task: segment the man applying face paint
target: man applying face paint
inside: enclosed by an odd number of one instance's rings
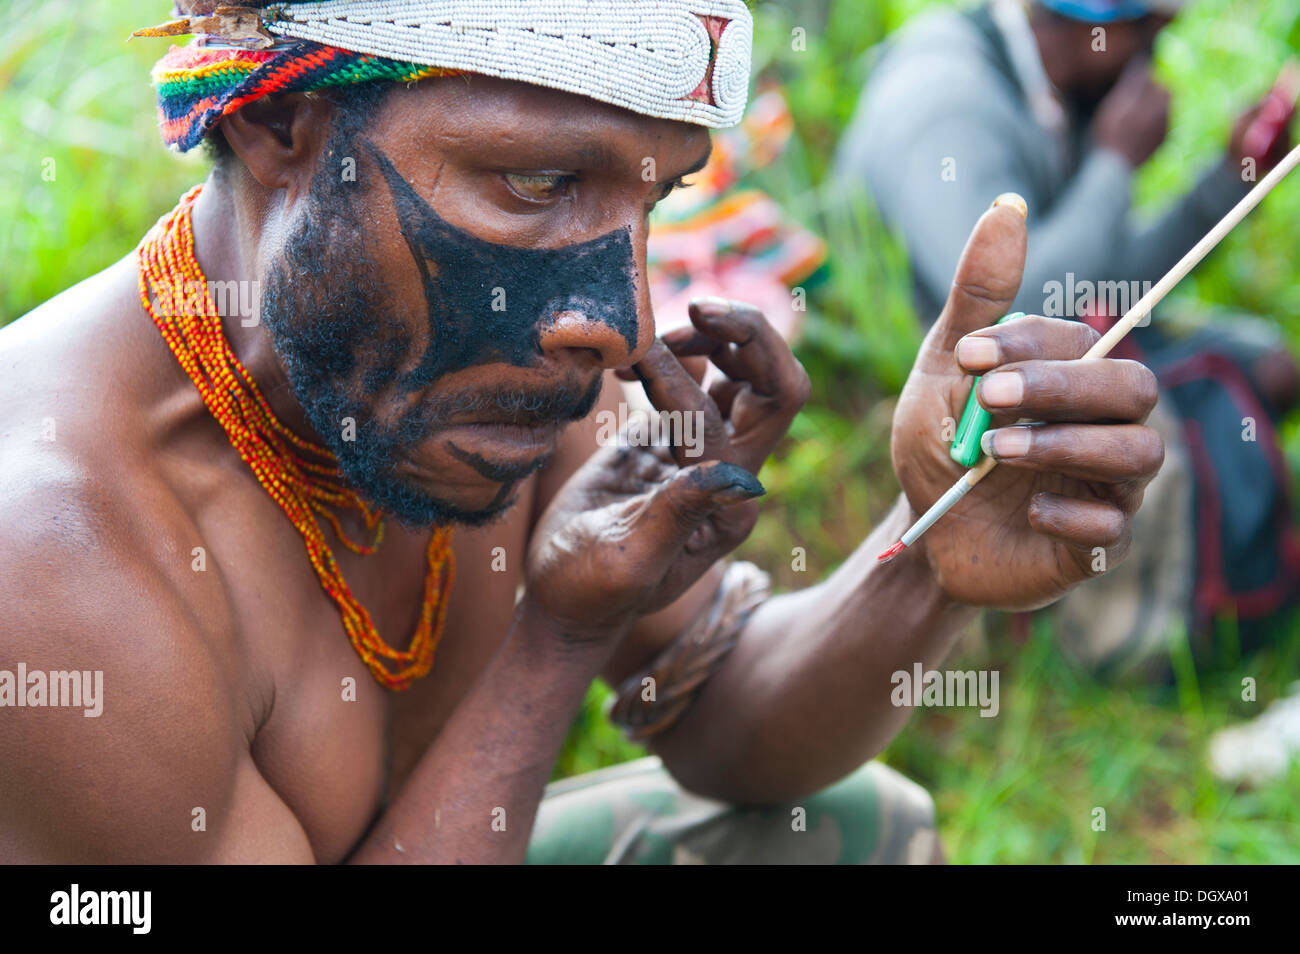
[[[472,525],[494,520],[511,505],[513,488],[548,462],[561,426],[588,416],[599,394],[602,380],[596,368],[586,378],[542,388],[470,390],[423,399],[431,384],[454,372],[501,363],[525,370],[542,362],[541,334],[558,320],[598,321],[620,334],[631,351],[636,343],[635,265],[627,230],[560,250],[519,248],[485,242],[443,220],[372,142],[335,136],[326,151],[339,154],[368,153],[377,175],[360,177],[362,182],[380,183],[391,196],[396,220],[422,284],[429,317],[423,353],[411,367],[412,330],[393,310],[390,291],[377,283],[375,263],[342,266],[347,274],[316,274],[306,283],[321,256],[320,225],[329,216],[358,216],[365,201],[361,187],[347,188],[327,169],[313,178],[310,210],[290,238],[266,288],[261,311],[300,404],[335,456],[349,481],[374,502],[413,528],[454,521]],[[439,438],[454,457],[501,487],[487,508],[470,512],[438,499],[409,474],[422,445]],[[493,427],[505,430],[506,442],[523,446],[523,454],[493,449]],[[358,425],[345,433],[335,422],[351,419]],[[351,257],[342,248],[330,257],[341,264]],[[331,290],[327,301],[315,287],[316,281]]]
[[[779,806],[849,776],[860,803],[838,830],[864,832],[844,858],[895,845],[885,860],[929,860],[937,856],[933,807],[917,787],[869,760],[907,716],[890,703],[893,671],[936,667],[977,605],[1040,606],[1086,577],[1093,545],[1119,552],[1160,448],[1139,422],[1149,408],[1143,372],[1122,362],[1070,362],[1071,328],[1030,320],[1000,327],[994,365],[956,364],[957,342],[994,321],[1018,284],[1027,234],[1019,211],[1003,204],[980,219],[949,302],[899,403],[892,451],[904,493],[891,514],[827,581],[775,597],[752,564],[722,562],[757,521],[758,472],[810,392],[807,375],[764,316],[742,303],[702,300],[691,307],[692,326],[656,341],[643,272],[649,210],[709,157],[708,128],[736,124],[745,105],[752,21],[741,0],[591,0],[583,5],[432,0],[401,3],[342,0],[219,14],[215,0],[181,0],[183,21],[145,32],[202,36],[165,56],[156,70],[164,138],[181,150],[212,141],[217,166],[126,258],[0,332],[0,434],[54,417],[60,437],[1,458],[0,591],[19,612],[0,649],[48,668],[103,670],[106,700],[92,731],[19,715],[0,720],[0,748],[14,754],[0,789],[0,861],[494,862],[525,859],[533,825],[556,832],[543,789],[568,727],[597,674],[622,689],[616,715],[660,755],[655,784],[747,805],[774,805],[787,835],[790,811]],[[1003,467],[964,502],[966,511],[886,569],[874,556],[951,482],[951,463],[929,426],[963,404],[970,376],[1010,361],[1022,388],[1006,417],[1047,420],[1021,462]],[[616,373],[637,380],[656,411],[703,421],[696,448],[596,447],[597,413],[617,408]],[[263,284],[259,325],[230,320],[200,301],[195,314],[162,315],[155,290],[178,274]],[[725,376],[705,394],[681,362],[708,359]],[[732,860],[774,857],[751,823]],[[200,838],[188,826],[196,804],[209,820]],[[637,858],[637,829],[615,835]],[[96,775],[89,795],[72,771]]]
[[[479,364],[501,362],[529,368],[541,356],[540,328],[574,314],[607,325],[624,337],[629,353],[636,348],[637,328],[634,284],[637,271],[626,227],[581,244],[552,249],[515,248],[483,241],[443,220],[401,175],[385,155],[371,145],[371,154],[391,192],[400,227],[421,276],[429,309],[430,343],[417,369],[409,374],[402,385],[417,388],[447,373]],[[507,283],[514,293],[507,301]]]
[[[400,227],[422,281],[429,312],[428,346],[418,366],[402,376],[398,386],[407,391],[419,389],[449,373],[480,365],[503,363],[526,369],[538,363],[542,355],[540,340],[543,329],[565,320],[595,321],[621,334],[630,353],[636,348],[637,324],[634,282],[637,272],[627,228],[586,242],[557,249],[519,248],[485,242],[443,220],[401,175],[382,152],[369,143],[371,155],[390,191]],[[538,411],[561,409],[556,422],[585,418],[599,393],[600,379],[597,375],[581,400],[566,407],[554,396],[541,397],[538,407],[521,409],[521,417],[546,420]],[[544,457],[525,469],[511,468],[464,449],[448,438],[453,453],[488,478],[514,483],[540,467]]]

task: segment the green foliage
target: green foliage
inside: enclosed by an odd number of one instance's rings
[[[1300,6],[1283,1],[1245,2],[1238,0],[1199,0],[1188,7],[1159,43],[1157,63],[1159,77],[1174,92],[1170,137],[1139,177],[1138,196],[1143,208],[1157,208],[1161,200],[1188,188],[1202,169],[1218,159],[1237,115],[1268,91],[1285,59],[1300,52]],[[1300,288],[1294,280],[1297,260],[1293,226],[1300,214],[1300,183],[1292,181],[1280,187],[1224,243],[1219,252],[1192,273],[1176,293],[1175,299],[1263,315],[1276,320],[1293,345],[1300,346]]]
[[[182,193],[206,174],[201,158],[176,159],[165,150],[157,134],[155,100],[147,79],[151,65],[167,50],[167,40],[125,40],[130,30],[165,19],[167,5],[150,1],[0,0],[5,29],[0,32],[0,180],[6,185],[0,192],[0,259],[6,263],[5,280],[0,286],[0,326],[131,251],[158,216],[171,208]]]
[[[1048,617],[1037,617],[1027,646],[1004,638],[961,652],[949,665],[999,668],[1003,693],[1001,717],[982,720],[974,710],[920,712],[884,757],[934,792],[948,856],[959,862],[1300,861],[1300,812],[1293,797],[1300,773],[1255,791],[1237,790],[1214,780],[1205,768],[1204,745],[1214,729],[1256,714],[1296,676],[1300,627],[1291,619],[1282,644],[1198,673],[1179,640],[1170,644],[1176,679],[1170,686],[1106,686],[1072,670],[1054,649]],[[832,257],[824,279],[813,291],[805,336],[797,351],[814,380],[814,397],[762,477],[769,490],[763,518],[741,554],[770,568],[783,586],[803,586],[843,560],[898,493],[889,460],[889,419],[920,339],[901,248],[860,197],[837,194],[825,184],[832,152],[853,111],[877,41],[935,0],[770,0],[756,5],[756,68],[785,86],[797,131],[786,158],[753,178],[797,218],[827,237]],[[169,40],[124,41],[131,29],[166,18],[167,0],[0,0],[0,180],[0,252],[7,267],[0,288],[0,326],[130,251],[157,217],[206,172],[202,158],[174,158],[159,144],[148,71]],[[1139,205],[1153,211],[1219,156],[1234,116],[1267,89],[1287,55],[1300,48],[1300,8],[1291,0],[1197,0],[1160,42],[1157,67],[1174,94],[1173,133],[1137,183]],[[1296,282],[1294,223],[1300,219],[1300,181],[1279,189],[1178,292],[1183,300],[1271,317],[1299,347],[1300,282]],[[598,682],[588,694],[555,771],[559,777],[642,755],[601,714],[611,690]],[[1300,465],[1300,421],[1282,428],[1288,456]],[[1240,679],[1248,675],[1259,680],[1260,703],[1240,702]],[[1091,831],[1092,808],[1106,808],[1108,831]],[[806,549],[807,573],[791,570],[791,550]],[[791,41],[803,29],[804,50]]]
[[[558,779],[595,770],[602,767],[642,757],[647,754],[643,748],[626,740],[620,731],[611,724],[604,714],[614,695],[608,685],[598,679],[589,689],[579,711],[570,728],[566,742],[552,773],[553,778]]]

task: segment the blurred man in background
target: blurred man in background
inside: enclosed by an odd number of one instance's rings
[[[882,48],[837,160],[837,176],[847,188],[867,186],[886,224],[901,233],[911,259],[918,312],[927,325],[938,315],[964,235],[992,194],[1013,189],[1027,198],[1031,210],[1028,261],[1014,310],[1084,320],[1102,331],[1115,321],[1286,154],[1294,94],[1273,94],[1235,122],[1226,154],[1152,224],[1138,225],[1130,202],[1134,175],[1166,139],[1171,95],[1152,78],[1151,57],[1156,39],[1182,6],[1182,0],[996,0],[971,11],[934,11],[911,24]],[[1300,573],[1290,526],[1285,474],[1272,426],[1300,396],[1300,373],[1271,326],[1245,317],[1175,336],[1164,315],[1126,340],[1124,353],[1156,369],[1165,397],[1152,420],[1168,445],[1165,468],[1150,490],[1136,541],[1150,540],[1153,552],[1144,560],[1136,550],[1127,571],[1071,597],[1062,607],[1062,637],[1075,656],[1097,669],[1125,669],[1161,656],[1166,632],[1188,614],[1194,628],[1217,616],[1262,617],[1292,599]]]

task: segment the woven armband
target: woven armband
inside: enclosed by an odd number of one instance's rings
[[[720,668],[754,609],[770,594],[770,577],[751,562],[729,563],[713,602],[707,611],[660,653],[648,668],[624,681],[609,714],[611,721],[620,726],[632,741],[641,742],[672,727],[687,709],[706,680]]]

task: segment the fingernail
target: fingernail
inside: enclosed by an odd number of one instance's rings
[[[761,488],[756,492],[750,488],[734,484],[714,494],[712,499],[718,504],[725,505],[737,503],[756,498],[765,494],[765,489]]]
[[[731,302],[724,298],[713,296],[702,296],[691,300],[691,304],[697,308],[711,313],[720,314],[730,311],[732,307]]]
[[[740,466],[725,462],[720,462],[708,470],[710,481],[727,482],[712,494],[713,499],[722,504],[739,502],[764,495],[766,490],[756,476]]]
[[[997,341],[993,338],[976,335],[972,335],[963,338],[957,343],[955,355],[957,361],[962,367],[979,369],[995,367],[999,362],[1000,349]]]
[[[1018,194],[1013,192],[1008,192],[1000,195],[993,201],[993,207],[1009,206],[1015,209],[1023,218],[1027,219],[1028,209],[1027,204],[1024,198]]]
[[[980,440],[981,450],[988,456],[1000,459],[1022,458],[1028,455],[1031,440],[1030,427],[1012,426],[984,432]]]
[[[1022,402],[1024,390],[1024,381],[1018,372],[997,372],[983,377],[980,382],[980,397],[985,407],[1015,407]]]

